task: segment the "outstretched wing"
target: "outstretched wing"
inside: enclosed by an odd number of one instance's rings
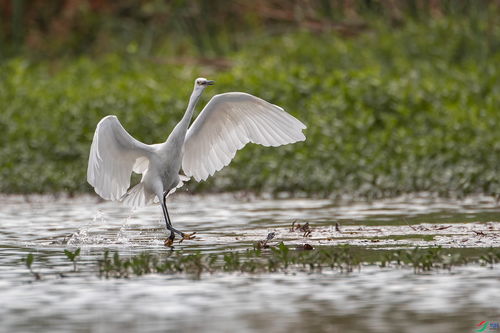
[[[133,170],[142,173],[147,169],[149,161],[148,157],[153,150],[151,146],[142,143],[132,137],[123,127],[116,116],[107,116],[98,123],[93,139],[90,151],[87,174],[87,181],[95,188],[95,192],[105,199],[112,200],[119,200],[126,192],[130,185],[130,178]]]
[[[286,112],[280,107],[269,103],[257,97],[242,92],[232,92],[214,96],[205,107],[190,128],[187,133],[184,145],[184,152],[182,167],[186,175],[194,178],[198,181],[204,180],[230,163],[237,151],[250,142],[268,146],[278,146],[305,140],[302,130],[306,128],[304,124]]]

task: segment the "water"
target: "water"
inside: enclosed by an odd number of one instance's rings
[[[232,273],[205,274],[199,281],[184,276],[152,275],[121,280],[97,278],[95,263],[105,249],[117,250],[125,256],[147,251],[160,254],[170,251],[163,246],[165,231],[159,207],[149,207],[132,213],[116,203],[99,203],[92,197],[64,198],[32,197],[3,196],[0,211],[0,331],[5,332],[236,332],[327,332],[473,332],[481,320],[500,322],[500,267],[491,269],[475,265],[457,267],[450,274],[447,270],[418,275],[409,269],[384,269],[368,265],[350,274],[327,271],[311,274],[297,272],[251,275]],[[495,200],[485,197],[475,197],[460,201],[412,196],[366,203],[333,202],[329,200],[289,199],[278,200],[237,198],[227,195],[197,196],[178,195],[170,202],[170,214],[176,227],[184,231],[198,233],[199,238],[176,245],[176,249],[214,252],[231,249],[246,249],[272,231],[287,244],[306,242],[315,245],[344,243],[379,248],[397,248],[406,246],[483,247],[492,246],[499,247],[500,209]],[[72,267],[62,250],[82,248],[78,273],[71,273]],[[34,270],[42,274],[42,281],[35,281],[21,261],[30,252],[35,255]],[[288,230],[295,219],[299,223],[309,222],[313,228],[312,237],[303,238],[301,233]],[[335,228],[335,222],[340,224],[340,233]]]

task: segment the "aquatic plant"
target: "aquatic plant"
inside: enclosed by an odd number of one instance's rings
[[[167,273],[172,274],[181,273],[185,273],[195,277],[200,277],[203,271],[211,272],[217,257],[214,255],[202,255],[200,251],[193,254],[185,254],[181,252],[172,252],[168,255],[164,257],[147,253],[142,253],[138,255],[122,259],[117,251],[111,256],[107,249],[103,255],[103,259],[98,261],[98,276],[108,278],[127,278],[131,276],[139,276],[152,273]],[[236,267],[232,266],[227,269],[233,271]]]
[[[412,249],[384,250],[367,249],[346,245],[319,247],[315,249],[305,250],[304,246],[291,247],[281,242],[275,246],[267,248],[253,248],[242,251],[227,251],[205,254],[199,251],[194,252],[172,251],[162,254],[144,252],[136,255],[124,257],[117,252],[112,253],[108,250],[104,251],[102,259],[97,260],[97,275],[102,278],[128,278],[150,274],[164,274],[173,275],[182,274],[195,279],[200,279],[203,274],[224,273],[262,274],[280,272],[284,273],[301,271],[311,273],[320,273],[327,269],[344,274],[348,274],[365,265],[377,265],[382,268],[394,268],[399,269],[412,268],[415,274],[443,269],[450,271],[453,267],[473,263],[478,263],[484,266],[493,267],[495,263],[500,262],[500,249],[496,248],[482,249],[445,249],[441,247],[423,249],[418,247]],[[32,270],[32,265],[35,257],[30,252],[25,259],[24,263],[36,280],[40,280],[42,275]],[[64,249],[65,254],[73,262],[73,272],[76,272],[76,259],[80,253],[79,248],[73,252]],[[64,278],[69,276],[58,272],[49,272],[43,276],[52,275]],[[87,268],[92,266],[83,266]]]
[[[494,264],[500,262],[500,250],[491,248],[489,248],[488,252],[483,255],[480,256],[480,259],[483,264],[488,265],[492,268],[493,268]]]
[[[422,249],[417,247],[413,249],[402,249],[394,251],[378,251],[362,249],[346,245],[323,247],[308,251],[294,249],[281,242],[278,245],[269,249],[255,248],[244,251],[230,251],[219,253],[203,254],[199,251],[187,254],[182,251],[173,251],[166,255],[156,255],[145,253],[122,259],[117,252],[111,257],[109,251],[105,251],[103,259],[98,262],[98,276],[108,278],[126,278],[151,273],[176,274],[186,274],[199,279],[203,273],[226,272],[255,273],[285,272],[294,271],[321,272],[325,269],[336,270],[342,273],[350,273],[356,268],[361,269],[361,264],[368,265],[373,265],[377,264],[381,267],[413,268],[415,273],[444,269],[450,270],[454,266],[462,265],[471,262],[498,262],[500,257],[500,249],[490,249],[486,252],[482,251],[478,254],[464,255],[442,247]]]
[[[444,249],[440,246],[433,248],[428,248],[424,249],[417,247],[410,249],[401,249],[394,251],[389,251],[381,255],[378,265],[383,268],[392,266],[399,267],[403,267],[407,266],[412,267],[415,273],[424,272],[439,269],[446,269],[451,271],[452,267],[466,264],[470,262],[477,261],[483,257],[478,255],[465,255],[450,249]],[[497,254],[494,250],[490,251],[494,255],[500,255],[500,249]]]
[[[64,253],[69,260],[73,263],[73,271],[76,272],[76,259],[80,254],[80,247],[73,252],[70,251],[65,249],[64,252]]]
[[[41,275],[38,273],[34,271],[33,272],[32,266],[34,259],[34,257],[32,253],[29,253],[25,259],[25,263],[30,272],[35,278],[36,280],[40,280],[41,279]]]

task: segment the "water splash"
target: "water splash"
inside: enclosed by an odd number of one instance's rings
[[[135,214],[135,209],[132,209],[122,225],[121,226],[116,235],[116,243],[118,244],[131,245],[131,238],[127,235],[129,234],[127,230],[130,222],[133,218],[134,212]]]
[[[94,235],[88,234],[91,228],[98,223],[101,225],[104,225],[106,221],[103,213],[101,210],[97,210],[96,214],[92,219],[81,227],[74,233],[71,236],[67,242],[67,246],[73,247],[78,246],[82,246],[94,244],[102,244],[104,240],[102,236],[98,235]]]

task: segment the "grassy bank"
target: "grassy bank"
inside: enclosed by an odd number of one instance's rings
[[[418,23],[410,21],[397,30],[383,23],[373,25],[370,30],[354,38],[345,38],[329,32],[318,34],[295,32],[273,37],[257,36],[240,50],[210,64],[177,57],[143,57],[130,48],[129,53],[113,53],[94,58],[83,56],[70,60],[32,62],[26,57],[11,58],[0,65],[0,191],[10,193],[45,192],[83,192],[91,190],[85,180],[87,156],[95,127],[100,118],[108,114],[116,114],[126,129],[138,139],[148,143],[162,142],[182,115],[195,77],[205,76],[217,81],[217,85],[205,92],[202,105],[214,94],[229,91],[247,91],[281,106],[308,125],[306,142],[279,148],[246,147],[228,167],[207,182],[187,186],[194,191],[223,191],[242,190],[305,193],[320,195],[345,194],[378,197],[416,191],[434,191],[442,194],[479,192],[489,194],[500,194],[500,134],[498,130],[500,97],[500,29],[493,16],[467,19],[444,18]]]

